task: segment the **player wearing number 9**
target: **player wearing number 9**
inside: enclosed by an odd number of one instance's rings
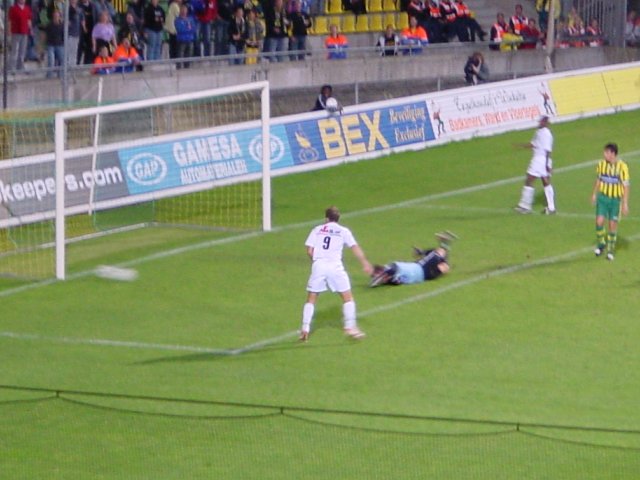
[[[345,245],[350,248],[361,264],[365,273],[369,275],[373,272],[373,268],[349,229],[339,224],[340,211],[333,205],[325,211],[326,222],[312,229],[305,243],[307,253],[312,261],[312,270],[307,285],[307,299],[303,309],[302,327],[300,333],[300,341],[307,341],[318,295],[328,289],[335,292],[339,293],[343,301],[343,322],[345,334],[356,339],[361,339],[366,335],[357,327],[355,302],[351,290],[350,280],[342,261],[342,253]]]

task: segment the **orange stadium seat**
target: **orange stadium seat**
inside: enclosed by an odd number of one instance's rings
[[[341,15],[342,19],[340,31],[344,33],[354,33],[356,30],[356,16],[350,13],[348,14]]]
[[[369,32],[369,15],[363,14],[356,16],[356,18],[355,31],[359,33],[365,33]]]
[[[383,11],[383,7],[382,0],[368,0],[367,9],[368,12],[372,13],[379,12]]]

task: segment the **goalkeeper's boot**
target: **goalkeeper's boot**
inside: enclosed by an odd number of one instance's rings
[[[359,340],[364,338],[367,335],[357,327],[352,327],[354,328],[344,328],[344,334],[348,336],[353,339]]]
[[[459,237],[451,231],[446,230],[442,232],[438,232],[434,235],[439,242],[441,247],[447,250],[449,250],[452,242]]]

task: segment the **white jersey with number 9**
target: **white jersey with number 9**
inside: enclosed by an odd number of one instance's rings
[[[313,249],[313,263],[311,275],[306,289],[311,292],[319,292],[326,291],[327,285],[332,291],[343,292],[351,289],[349,278],[342,263],[343,249],[345,245],[350,248],[357,244],[354,237],[349,229],[335,222],[330,222],[313,228],[304,245]]]

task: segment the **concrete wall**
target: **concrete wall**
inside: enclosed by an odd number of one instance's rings
[[[104,101],[109,102],[153,97],[181,93],[268,79],[274,89],[313,87],[328,83],[336,85],[369,82],[387,82],[446,77],[462,77],[462,70],[466,59],[477,47],[467,44],[428,48],[422,55],[409,57],[382,58],[363,53],[353,52],[350,59],[339,61],[328,61],[322,58],[312,57],[302,62],[288,62],[247,66],[229,66],[225,63],[210,61],[187,70],[176,70],[170,65],[160,65],[152,66],[139,73],[120,74],[104,77]],[[9,109],[19,109],[58,104],[63,100],[61,82],[56,79],[36,79],[24,77],[10,81],[8,93]],[[638,60],[640,51],[633,49],[618,49],[606,47],[561,50],[557,52],[555,60],[556,72]],[[507,53],[488,51],[485,46],[483,51],[492,74],[498,77],[506,75],[520,77],[544,72],[545,54],[540,50]],[[68,98],[70,102],[96,101],[98,78],[81,71],[69,85]],[[300,111],[308,109],[307,104]]]

